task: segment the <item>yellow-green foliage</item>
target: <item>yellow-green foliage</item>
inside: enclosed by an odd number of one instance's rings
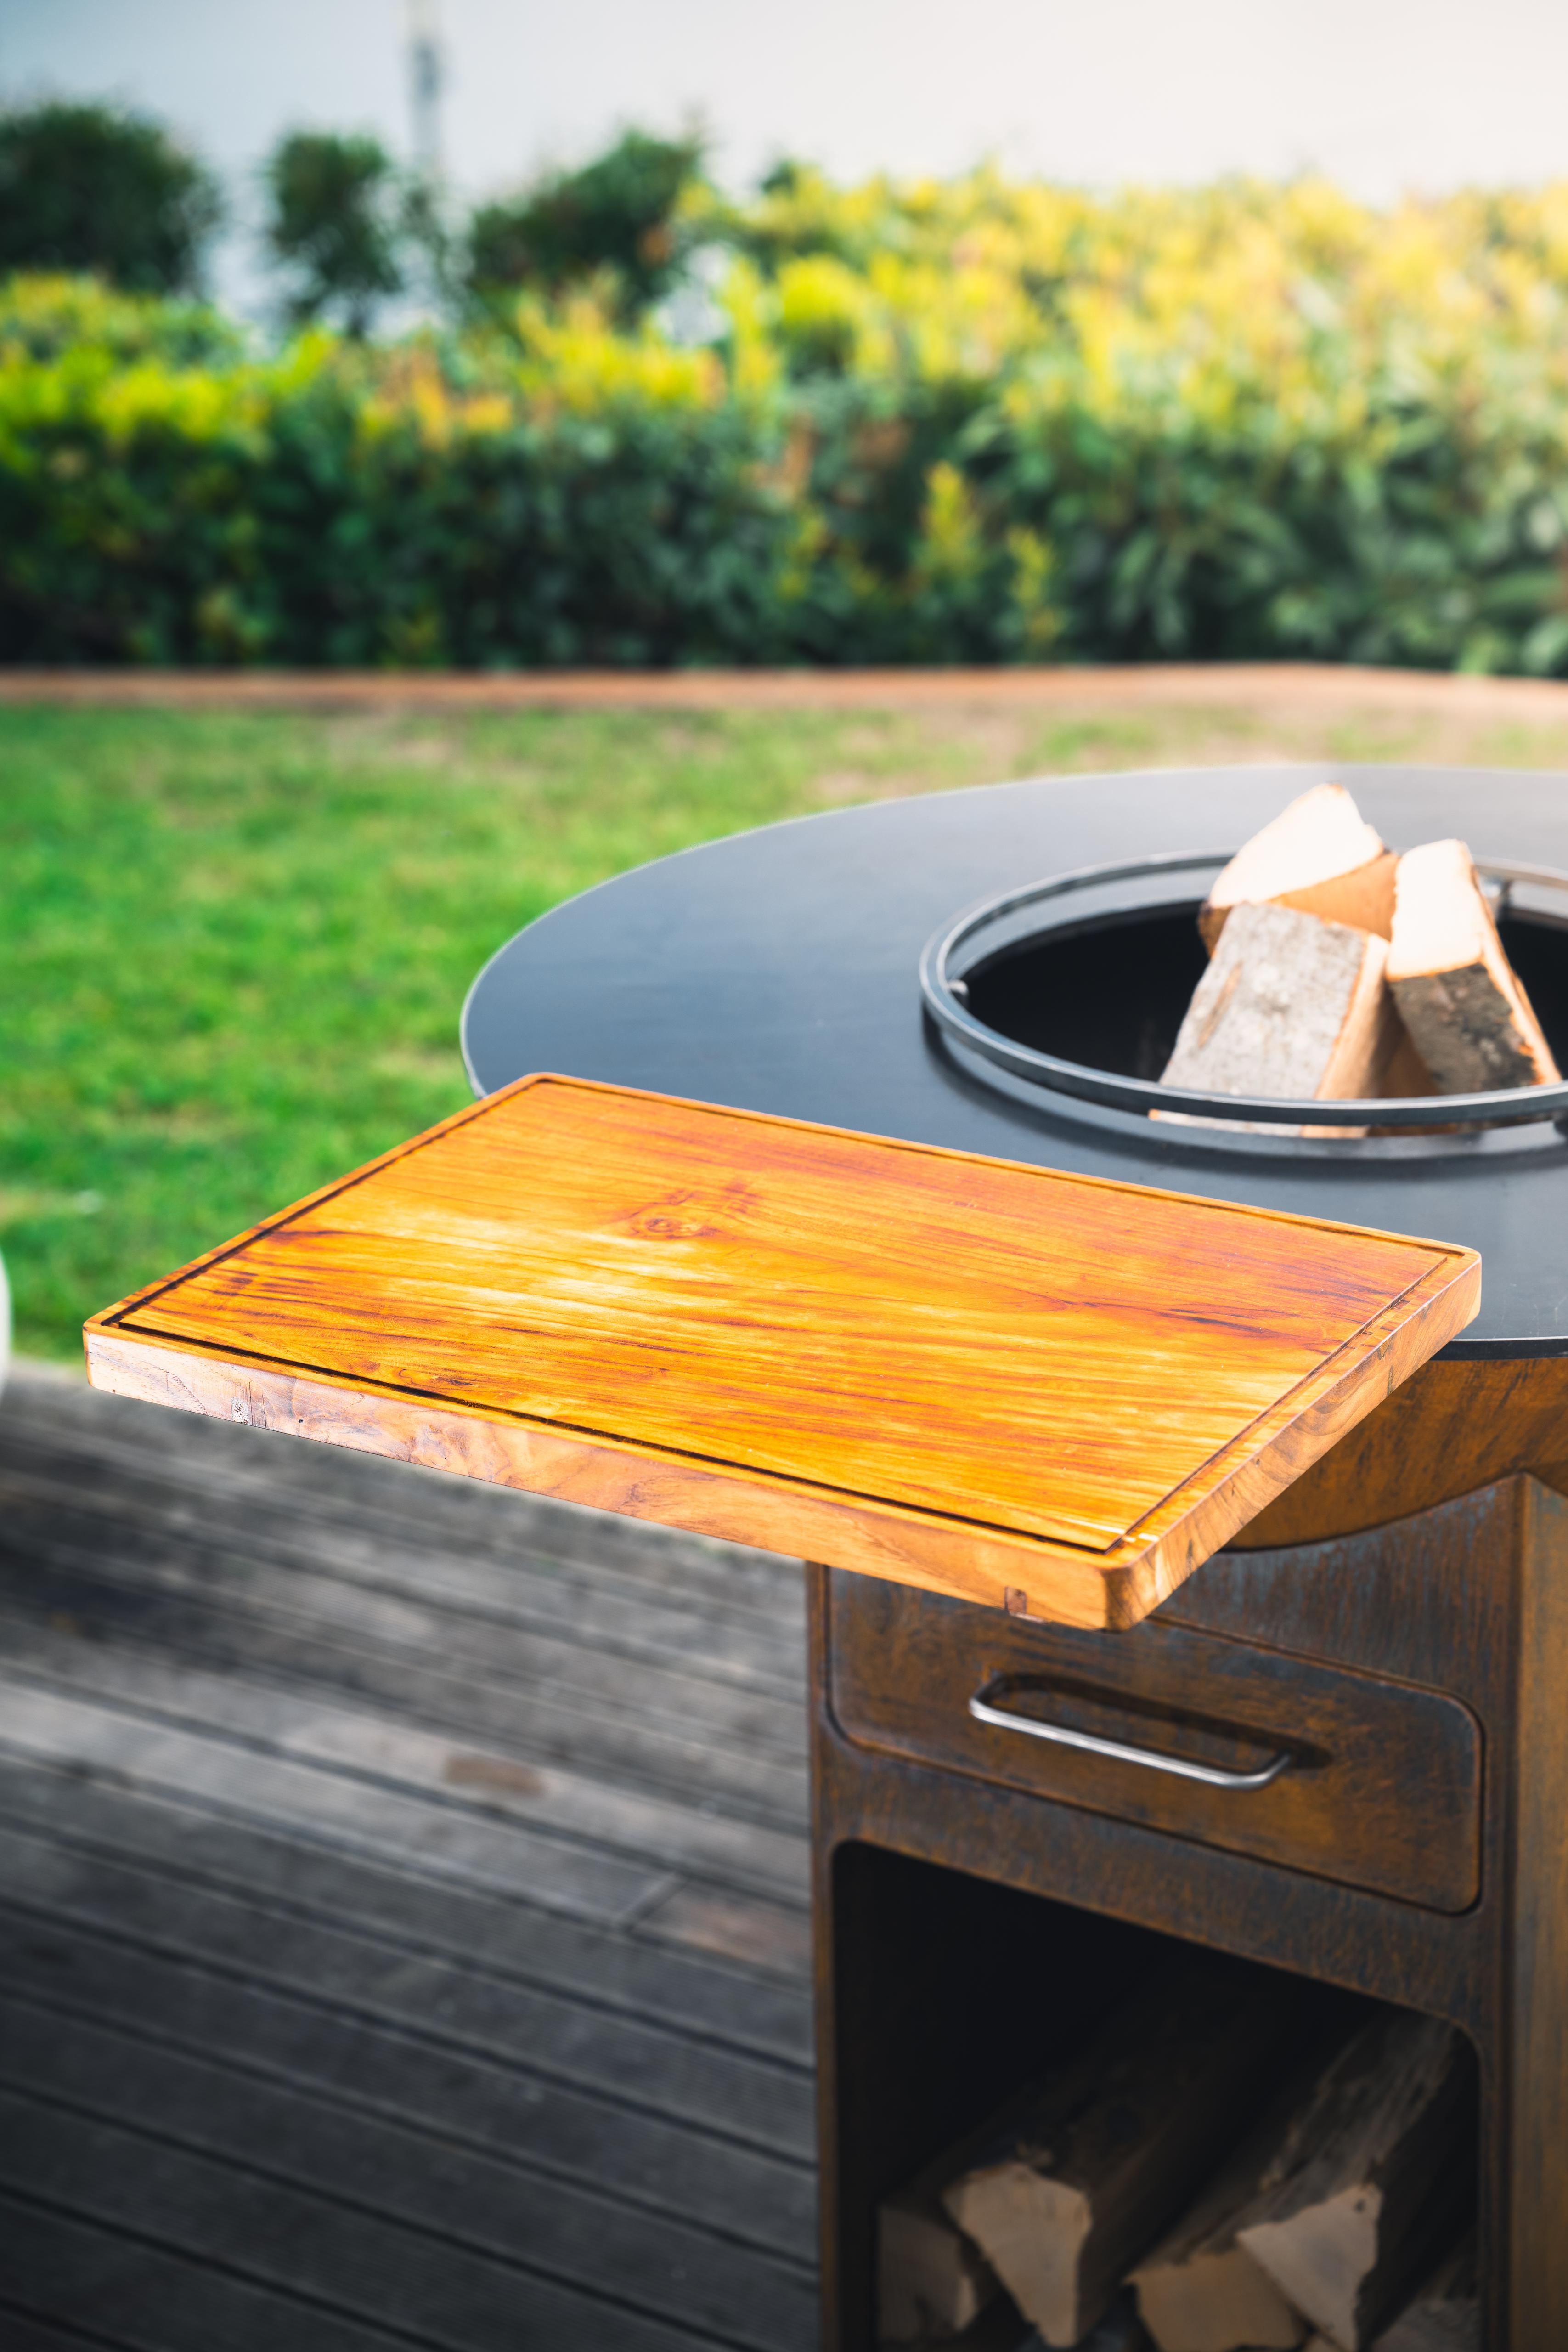
[[[16,281],[0,295],[0,654],[6,657],[480,663],[1076,658],[1287,655],[1558,671],[1568,668],[1568,188],[1467,194],[1374,213],[1320,180],[1092,195],[998,176],[841,189],[799,170],[743,208],[695,194],[683,233],[723,246],[722,334],[702,351],[674,347],[653,320],[621,326],[606,296],[524,303],[499,327],[365,350],[319,336],[264,354],[192,307],[134,303],[66,281]]]

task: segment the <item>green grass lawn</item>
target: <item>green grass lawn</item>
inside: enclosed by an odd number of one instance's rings
[[[1058,769],[1299,754],[1469,756],[1563,765],[1564,744],[1519,736],[1470,748],[1341,730],[1309,737],[1241,714],[1140,710],[1133,715],[733,713],[715,716],[547,713],[443,719],[1,709],[0,724],[0,1235],[16,1297],[18,1347],[33,1354],[78,1359],[83,1316],[454,1109],[469,1098],[456,1045],[457,1013],[473,973],[507,936],[559,899],[632,865],[710,837],[826,804]]]
[[[988,769],[950,732],[921,736],[899,720],[533,713],[447,720],[14,709],[0,716],[0,1234],[16,1296],[19,1349],[78,1358],[82,1317],[468,1100],[456,1040],[457,1013],[474,971],[507,936],[558,900],[632,865],[712,836],[881,788],[962,782]]]

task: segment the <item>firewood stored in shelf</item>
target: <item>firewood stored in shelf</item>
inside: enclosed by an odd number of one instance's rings
[[[1219,1957],[1194,1956],[1145,1982],[1106,2020],[1071,2063],[1039,2080],[990,2118],[956,2155],[943,2202],[961,2228],[977,2242],[1019,2306],[1051,2347],[1075,2346],[1104,2315],[1128,2269],[1190,2197],[1192,2188],[1247,2126],[1298,2024],[1301,1991],[1289,1981]]]
[[[1237,2239],[1268,2273],[1289,2302],[1345,2352],[1361,2352],[1397,2308],[1460,2221],[1474,2184],[1474,2062],[1458,2032],[1440,2021],[1390,2010],[1371,2019],[1343,2043],[1291,2122],[1252,2210],[1238,2226]]]

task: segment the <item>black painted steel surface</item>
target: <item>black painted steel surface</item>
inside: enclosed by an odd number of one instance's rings
[[[529,1070],[553,1070],[879,1133],[1464,1243],[1483,1255],[1481,1316],[1448,1353],[1516,1356],[1568,1353],[1568,1140],[1545,1123],[1445,1137],[1375,1138],[1350,1145],[1260,1134],[1231,1139],[1050,1097],[974,1059],[940,1036],[922,1007],[916,972],[925,942],[972,900],[1072,867],[1239,844],[1307,785],[1333,775],[1346,782],[1368,819],[1396,847],[1458,834],[1480,858],[1568,868],[1568,778],[1555,773],[1301,764],[1045,780],[852,808],[742,835],[636,869],[554,910],[510,940],[480,973],[464,1012],[464,1048],[476,1090],[488,1092]]]

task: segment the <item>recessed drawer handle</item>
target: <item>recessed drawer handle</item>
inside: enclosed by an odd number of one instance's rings
[[[987,1696],[996,1685],[991,1682],[967,1701],[970,1717],[988,1725],[1223,1789],[1239,1791],[1255,1790],[1268,1786],[1286,1769],[1291,1759],[1285,1751],[1276,1754],[1255,1772],[1240,1772],[1207,1766],[1019,1715],[991,1704]]]

